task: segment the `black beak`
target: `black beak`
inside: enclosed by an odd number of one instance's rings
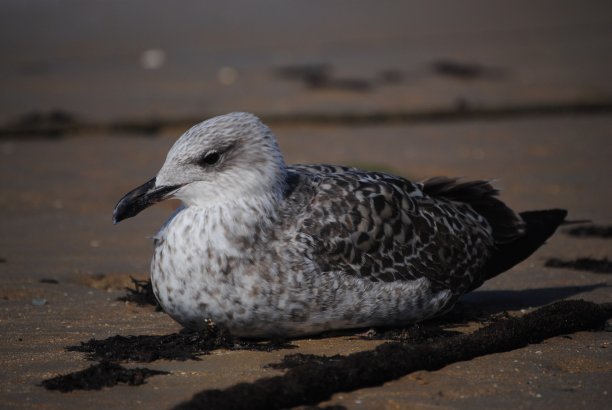
[[[156,187],[156,178],[152,178],[151,180],[124,195],[117,204],[113,212],[113,223],[116,224],[125,219],[132,217],[136,215],[146,208],[171,196],[180,186],[170,186]]]

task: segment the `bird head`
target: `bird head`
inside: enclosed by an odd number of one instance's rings
[[[182,135],[171,148],[162,167],[156,176],[144,184],[127,193],[117,204],[113,213],[113,222],[117,223],[125,219],[132,217],[153,204],[169,198],[178,198],[188,206],[208,206],[226,203],[254,196],[269,195],[282,190],[285,172],[285,165],[276,140],[271,130],[254,115],[247,113],[232,113],[210,119],[194,126]]]

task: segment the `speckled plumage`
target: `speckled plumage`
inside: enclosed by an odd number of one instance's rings
[[[154,182],[155,189],[164,189],[185,203],[156,234],[151,276],[155,295],[166,312],[185,326],[199,327],[209,318],[237,335],[259,337],[304,335],[332,329],[404,324],[422,320],[448,310],[460,295],[485,280],[483,268],[497,245],[517,240],[524,232],[522,220],[494,196],[498,193],[486,181],[462,182],[453,179],[437,178],[421,183],[413,183],[397,176],[332,165],[285,165],[272,132],[252,114],[233,113],[206,121],[193,127],[175,143]]]

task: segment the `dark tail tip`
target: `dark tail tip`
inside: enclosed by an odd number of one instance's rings
[[[491,258],[483,270],[482,279],[479,283],[474,283],[471,289],[475,289],[485,281],[509,269],[524,260],[536,251],[555,231],[565,220],[568,211],[561,209],[551,209],[549,210],[528,211],[519,213],[525,224],[525,234],[519,238],[511,242],[498,245]]]

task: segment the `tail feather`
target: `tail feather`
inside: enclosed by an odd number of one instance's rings
[[[568,211],[561,209],[552,209],[548,210],[528,211],[519,214],[525,225],[525,233],[519,238],[511,242],[498,245],[487,263],[483,269],[483,273],[479,282],[473,283],[470,290],[477,288],[485,281],[509,269],[524,260],[537,250],[555,231],[558,227],[564,223]]]
[[[552,235],[559,226],[572,221],[564,221],[568,211],[559,209],[528,211],[517,214],[497,198],[498,192],[488,181],[473,181],[461,182],[458,178],[436,177],[423,182],[423,189],[426,194],[468,204],[479,214],[487,220],[491,227],[495,247],[489,260],[482,270],[478,280],[470,285],[469,290],[477,288],[485,281],[511,268],[531,255]]]
[[[497,197],[500,192],[487,181],[478,180],[461,182],[458,178],[436,177],[423,182],[423,189],[425,193],[431,196],[443,197],[449,200],[466,203],[470,205],[476,212],[484,217],[489,223],[493,231],[493,238],[496,244],[501,244],[510,243],[523,236],[524,232],[524,223],[518,215],[501,201]]]

